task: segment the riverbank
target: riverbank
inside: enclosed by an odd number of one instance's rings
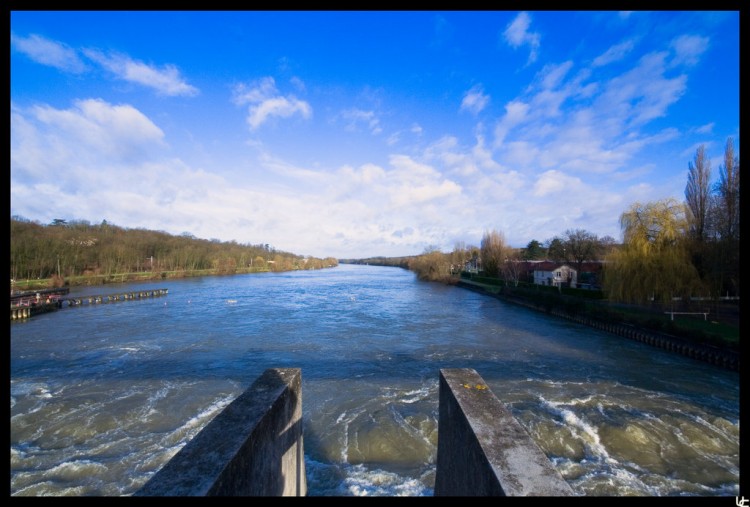
[[[249,267],[243,269],[239,268],[231,272],[218,269],[193,270],[156,271],[110,274],[83,275],[60,278],[17,280],[11,281],[11,292],[18,292],[65,287],[106,285],[116,283],[123,283],[142,282],[208,276],[222,276],[272,272],[268,267],[259,268]]]
[[[736,346],[722,342],[717,338],[695,333],[690,327],[682,328],[671,321],[666,321],[671,333],[654,329],[656,321],[650,313],[644,312],[638,317],[632,310],[629,316],[621,311],[608,309],[600,302],[574,302],[562,296],[556,298],[546,297],[535,300],[525,297],[514,295],[512,291],[470,280],[461,279],[451,282],[452,285],[484,294],[511,303],[520,305],[573,321],[673,352],[738,372],[740,367],[739,334],[738,326]],[[647,323],[654,323],[653,327],[649,327]]]

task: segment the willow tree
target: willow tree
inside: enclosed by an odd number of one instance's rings
[[[677,296],[686,297],[700,292],[700,280],[697,272],[691,262],[687,239],[689,232],[686,206],[672,198],[643,204],[635,203],[620,218],[620,224],[623,235],[623,247],[612,252],[605,263],[603,286],[612,301],[641,304],[652,300],[666,302]]]

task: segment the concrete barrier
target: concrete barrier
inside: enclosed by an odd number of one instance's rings
[[[301,370],[297,368],[267,369],[254,383],[211,421],[138,491],[133,496],[307,496],[307,486],[304,459],[301,389]]]
[[[474,369],[440,369],[437,465],[434,492],[434,496],[575,496],[572,489],[521,425],[491,391]]]
[[[245,391],[212,420],[142,487],[132,496],[307,496],[307,487],[304,454],[301,398],[301,370],[296,367],[267,370]],[[434,496],[574,496],[572,490],[539,447],[473,369],[440,369],[437,469]]]

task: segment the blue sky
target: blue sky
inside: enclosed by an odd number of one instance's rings
[[[578,229],[621,240],[618,218],[631,204],[673,197],[683,202],[689,164],[698,146],[705,144],[716,180],[727,137],[733,137],[739,155],[739,12],[496,11],[334,12],[66,12],[14,11],[10,15],[11,213],[46,224],[57,218],[156,230],[248,244],[267,243],[280,250],[318,257],[353,258],[416,255],[433,246],[449,253],[457,243],[478,246],[485,231],[500,230],[512,246],[521,247]]]

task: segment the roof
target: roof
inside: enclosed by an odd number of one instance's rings
[[[537,264],[533,267],[534,271],[545,271],[549,272],[554,271],[563,267],[563,266],[567,266],[570,270],[575,268],[570,267],[569,263],[559,262],[545,261]]]

